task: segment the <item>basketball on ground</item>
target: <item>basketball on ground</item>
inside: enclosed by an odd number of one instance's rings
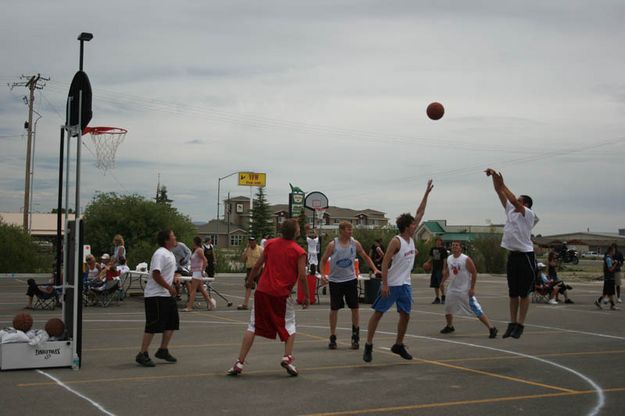
[[[45,326],[45,330],[50,337],[59,337],[64,334],[65,328],[65,324],[61,319],[57,318],[52,318],[47,321]]]
[[[33,323],[33,319],[31,315],[27,313],[18,313],[13,320],[13,327],[18,330],[25,332],[29,331],[32,327]]]
[[[437,102],[431,102],[433,103],[429,104],[426,111],[429,118],[433,120],[438,120],[442,118],[444,114],[445,111],[443,105]]]

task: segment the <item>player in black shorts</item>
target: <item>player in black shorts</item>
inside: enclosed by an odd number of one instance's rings
[[[502,174],[488,167],[485,172],[487,176],[491,176],[495,190],[506,212],[507,218],[502,239],[501,246],[509,251],[507,266],[507,275],[509,294],[509,303],[511,320],[503,337],[519,338],[523,332],[525,320],[529,306],[529,294],[533,287],[535,277],[536,263],[533,250],[533,243],[531,239],[531,231],[538,219],[532,210],[533,201],[528,195],[522,195],[517,198],[507,187],[504,183]]]

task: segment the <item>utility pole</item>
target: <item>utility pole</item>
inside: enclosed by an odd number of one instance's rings
[[[25,230],[29,229],[30,204],[31,182],[32,178],[31,165],[33,158],[32,151],[33,125],[32,121],[33,117],[34,95],[34,91],[37,89],[43,89],[45,85],[44,81],[48,81],[51,79],[42,77],[39,73],[38,75],[26,76],[22,75],[20,78],[28,81],[15,82],[9,87],[12,89],[18,86],[23,86],[29,89],[28,108],[28,120],[25,124],[27,131],[27,149],[26,156],[25,179],[24,205],[23,208],[23,226]]]

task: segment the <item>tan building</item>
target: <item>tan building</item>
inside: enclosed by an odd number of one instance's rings
[[[56,237],[57,233],[57,213],[31,213],[30,218],[30,234],[37,237],[48,238]],[[0,217],[4,223],[12,225],[23,226],[23,213],[15,213],[1,212]],[[74,218],[74,214],[68,214],[68,219],[73,220]],[[64,215],[61,226],[62,233],[64,229]]]
[[[238,246],[246,243],[251,216],[250,207],[250,197],[238,196],[223,201],[224,211],[222,221],[212,220],[207,223],[196,225],[198,234],[203,239],[209,237],[217,245],[222,247],[229,246]],[[348,221],[358,228],[374,229],[388,227],[388,220],[383,212],[370,209],[358,210],[330,206],[324,215],[323,222],[319,228],[329,230],[338,229],[338,224],[342,221]],[[269,205],[269,209],[273,216],[275,236],[281,224],[288,216],[288,204]],[[306,209],[307,220],[312,226],[314,213]],[[315,225],[319,225],[316,218]]]
[[[593,251],[599,254],[604,254],[612,243],[616,243],[622,252],[625,247],[625,235],[614,233],[601,233],[579,232],[573,233],[569,233],[535,237],[534,242],[541,247],[550,249],[560,245],[565,242],[570,249],[577,250],[581,254]]]
[[[306,216],[309,224],[313,225],[313,217],[315,225],[321,229],[330,230],[338,229],[338,225],[342,221],[350,222],[354,227],[370,229],[385,228],[388,224],[388,218],[384,217],[386,213],[370,209],[359,210],[330,206],[325,213],[320,225],[318,219],[314,218],[314,212],[310,210],[306,209]],[[273,213],[275,219],[274,224],[277,230],[280,225],[288,216],[288,204],[279,204],[275,205],[271,205],[270,209]]]

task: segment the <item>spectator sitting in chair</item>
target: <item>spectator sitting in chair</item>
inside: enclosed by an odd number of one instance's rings
[[[564,303],[569,304],[575,303],[569,298],[567,293],[567,289],[571,289],[571,287],[567,285],[562,281],[556,278],[554,279],[545,275],[544,271],[546,267],[543,263],[537,263],[537,276],[543,287],[551,291],[549,297],[548,303],[553,305],[558,304],[559,300],[558,298],[559,294],[563,295],[565,299]]]
[[[98,263],[93,255],[90,254],[86,256],[87,271],[86,269],[86,277],[88,282],[95,281],[100,273],[102,269],[102,265]]]
[[[23,309],[33,309],[33,299],[35,294],[42,298],[48,298],[54,294],[54,277],[52,277],[47,284],[37,284],[35,280],[31,278],[27,280],[28,288],[26,294],[28,297],[28,301],[27,306]]]

